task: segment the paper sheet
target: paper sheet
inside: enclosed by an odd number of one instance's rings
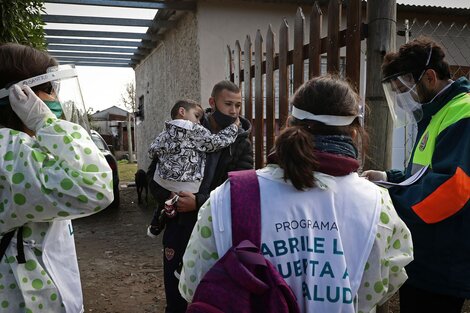
[[[373,181],[374,183],[383,187],[388,188],[395,186],[408,186],[413,184],[414,183],[423,176],[423,175],[427,170],[429,166],[427,166],[420,169],[420,170],[410,177],[402,182],[398,183],[394,183],[385,181]]]

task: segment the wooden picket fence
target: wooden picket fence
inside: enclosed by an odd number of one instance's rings
[[[308,79],[321,74],[321,55],[326,53],[327,59],[327,73],[339,73],[340,67],[340,48],[346,47],[346,63],[345,76],[358,91],[360,84],[360,75],[361,41],[367,37],[367,25],[362,22],[362,11],[361,0],[349,0],[347,11],[347,29],[340,30],[341,21],[342,1],[338,0],[330,0],[328,7],[328,22],[327,37],[321,38],[323,14],[318,3],[314,3],[310,16],[309,35],[309,43],[304,44],[305,18],[301,8],[297,9],[294,26],[294,45],[293,50],[289,50],[289,27],[286,20],[281,23],[278,36],[278,53],[275,53],[275,36],[270,25],[264,41],[259,30],[256,35],[254,46],[254,58],[252,53],[253,47],[250,36],[246,37],[243,52],[239,41],[236,41],[234,49],[227,45],[226,77],[242,88],[242,94],[244,101],[243,113],[248,120],[252,122],[254,139],[255,167],[260,168],[264,165],[267,155],[273,147],[276,134],[286,121],[289,113],[289,105],[288,101],[290,94],[300,86],[305,80],[304,63],[308,59]],[[278,78],[275,82],[275,75],[276,70]],[[292,76],[288,73],[291,66]],[[275,108],[275,102],[278,102],[278,108]],[[274,116],[277,110],[279,117]],[[279,100],[275,101],[277,94]]]

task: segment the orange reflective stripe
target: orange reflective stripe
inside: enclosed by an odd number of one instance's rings
[[[439,222],[453,215],[463,208],[469,199],[470,197],[470,178],[459,166],[454,175],[440,186],[432,193],[422,201],[412,207],[413,211],[426,223],[430,224]]]

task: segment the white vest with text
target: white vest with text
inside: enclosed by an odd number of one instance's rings
[[[365,267],[376,236],[378,220],[380,213],[380,193],[378,187],[354,173],[346,176],[335,177],[319,173],[314,173],[319,179],[318,187],[303,191],[296,190],[292,185],[272,176],[272,169],[257,170],[261,196],[261,251],[266,258],[272,262],[290,286],[297,298],[301,312],[355,313],[355,297],[358,291]],[[219,257],[223,256],[232,244],[229,183],[225,183],[211,194],[211,205],[214,233]]]

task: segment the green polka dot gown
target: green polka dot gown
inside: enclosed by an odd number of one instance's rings
[[[0,232],[2,236],[11,230],[23,226],[24,247],[26,259],[26,264],[17,264],[16,235],[8,248],[0,264],[0,312],[66,312],[75,310],[69,303],[82,298],[80,282],[73,238],[73,229],[69,220],[90,215],[106,207],[112,200],[112,173],[104,157],[94,144],[88,134],[82,127],[66,121],[49,118],[38,131],[36,137],[31,137],[24,133],[5,128],[0,128],[0,154],[2,163],[0,167]],[[66,273],[75,299],[71,300],[71,292],[65,292],[60,282],[62,273]],[[52,228],[69,238],[63,239],[50,236]],[[62,258],[72,261],[65,265],[56,261]],[[56,250],[66,253],[61,256]],[[45,246],[53,248],[44,251]],[[75,307],[82,307],[81,302]],[[43,258],[47,253],[48,259]]]

